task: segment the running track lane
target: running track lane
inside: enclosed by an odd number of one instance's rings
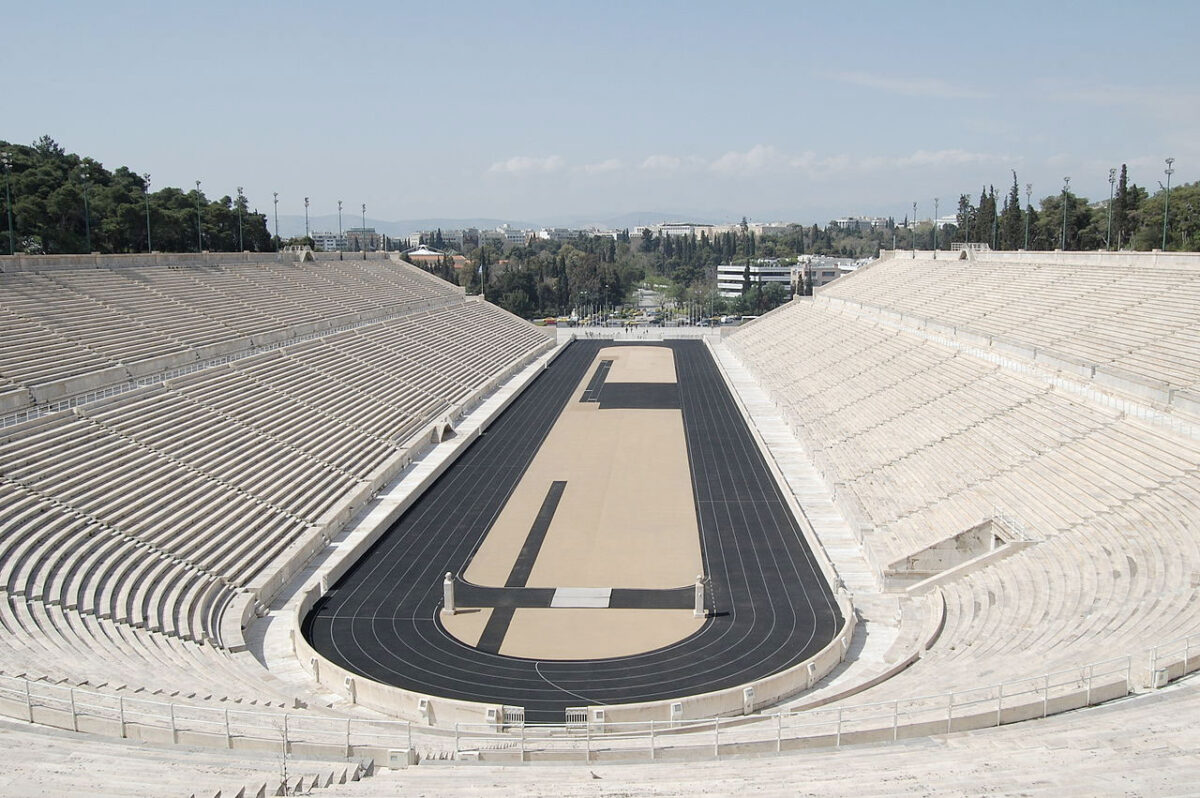
[[[736,686],[771,675],[809,658],[833,638],[842,621],[833,596],[706,347],[699,341],[633,342],[670,347],[674,352],[706,574],[710,577],[709,607],[715,613],[696,634],[664,648],[626,657],[573,661],[538,661],[482,652],[451,637],[438,621],[443,573],[461,574],[598,351],[612,341],[578,341],[570,345],[338,583],[305,619],[303,631],[313,647],[338,665],[377,681],[434,696],[525,707],[527,721],[563,723],[565,707],[663,700]]]

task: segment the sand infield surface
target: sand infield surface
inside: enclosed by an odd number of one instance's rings
[[[673,351],[655,346],[613,346],[600,348],[464,573],[464,580],[478,585],[505,587],[553,484],[559,483],[561,492],[531,568],[519,586],[559,588],[673,588],[690,585],[703,567],[682,412],[677,408],[605,407],[605,398],[615,386],[620,394],[635,394],[646,384],[649,401],[677,384]],[[547,659],[580,659],[621,656],[656,649],[695,633],[703,623],[688,609],[618,609],[600,607],[516,609],[506,632],[485,635],[474,617],[448,616],[441,621],[449,632],[472,646],[485,639],[487,648],[506,655]]]
[[[665,386],[655,398],[676,394],[692,491],[690,551],[682,515],[674,512],[650,524],[673,543],[612,534],[604,524],[567,525],[562,517],[627,517],[620,501],[571,496],[571,483],[592,478],[634,493],[656,483],[658,471],[642,480],[627,479],[628,462],[616,458],[606,475],[572,463],[570,474],[544,472],[512,528],[529,534],[531,505],[547,500],[547,480],[567,482],[527,576],[530,591],[542,590],[542,604],[468,611],[445,623],[440,614],[441,576],[449,570],[460,580],[507,584],[522,546],[491,532],[527,478],[539,471],[538,456],[564,417],[577,415],[592,421],[625,410],[605,406],[602,389],[598,409],[575,409],[598,360],[612,359],[608,374],[649,384],[660,367],[634,358],[599,356],[602,349],[624,350],[625,344],[579,340],[571,344],[337,584],[306,618],[303,631],[317,650],[341,666],[373,679],[431,695],[525,707],[527,720],[562,722],[565,707],[664,699],[736,686],[771,674],[806,659],[830,640],[841,622],[835,602],[713,361],[700,341],[636,345],[672,354],[678,389]],[[628,614],[682,611],[551,606],[547,597],[564,588],[608,589],[611,595],[642,596],[642,586],[689,584],[698,555],[710,580],[710,617],[690,633],[672,621],[630,620]],[[512,613],[497,651],[468,644],[473,634],[483,635],[496,613]],[[636,439],[646,431],[614,421],[610,433]],[[607,638],[622,638],[630,653],[613,655]],[[677,509],[682,500],[668,489],[663,502]],[[675,466],[666,458],[654,461],[665,476]],[[573,451],[568,422],[562,427],[564,447]],[[662,562],[644,563],[662,545]],[[637,412],[667,415],[667,410],[640,408]]]

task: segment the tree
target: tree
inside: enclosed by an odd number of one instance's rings
[[[1000,220],[1000,249],[1013,250],[1022,248],[1024,243],[1024,223],[1020,199],[1017,177],[1015,169],[1012,173],[1013,179],[1012,185],[1004,203],[1004,207]]]
[[[974,225],[976,213],[976,209],[971,203],[968,194],[961,194],[959,198],[957,212],[956,216],[957,226],[962,242],[967,242],[970,236],[970,232]],[[907,215],[906,220],[905,227],[907,227]]]
[[[1200,182],[1172,186],[1169,207],[1167,238],[1167,250],[1189,249],[1196,250],[1200,244],[1200,191]],[[1165,188],[1138,203],[1138,210],[1133,215],[1136,225],[1131,242],[1134,249],[1143,250],[1162,247],[1163,218],[1166,195]]]
[[[1133,234],[1132,217],[1137,212],[1139,202],[1144,192],[1140,192],[1136,185],[1131,185],[1128,181],[1127,168],[1126,164],[1122,164],[1116,192],[1113,202],[1112,220],[1115,248],[1119,249],[1130,241]]]
[[[14,236],[21,242],[20,251],[53,254],[83,252],[90,242],[92,250],[104,253],[134,252],[147,250],[146,205],[148,200],[155,249],[162,251],[194,251],[196,247],[196,201],[199,197],[207,248],[217,250],[238,249],[237,210],[242,210],[243,239],[247,249],[259,251],[275,248],[263,214],[249,213],[244,201],[237,207],[228,196],[211,203],[194,191],[186,194],[176,188],[165,187],[147,197],[145,181],[126,165],[110,171],[94,159],[68,152],[49,136],[42,136],[29,147],[0,141],[0,148],[12,153],[12,181]]]

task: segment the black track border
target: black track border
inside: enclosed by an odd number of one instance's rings
[[[833,640],[843,621],[834,596],[709,352],[700,341],[628,342],[589,340],[572,342],[310,611],[301,628],[313,648],[340,666],[373,680],[432,696],[524,707],[526,720],[562,723],[566,707],[666,700],[737,686],[775,674],[807,659]],[[575,661],[534,660],[504,656],[467,646],[446,632],[439,620],[442,576],[447,572],[460,576],[600,348],[617,345],[666,346],[674,352],[712,615],[697,633],[668,647],[631,656]]]

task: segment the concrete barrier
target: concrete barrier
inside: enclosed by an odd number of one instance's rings
[[[837,635],[815,655],[781,672],[761,679],[712,692],[657,701],[588,707],[588,718],[595,719],[597,710],[602,710],[603,722],[620,724],[620,731],[638,730],[638,724],[682,722],[689,720],[741,715],[761,707],[775,704],[813,686],[844,660],[854,631],[856,619],[851,602],[844,592],[838,596],[838,605],[843,617],[843,624]],[[753,690],[753,703],[746,707],[746,687]]]
[[[1130,373],[1109,365],[1101,365],[1095,367],[1094,382],[1128,395],[1164,405],[1168,404],[1171,398],[1170,387],[1165,383]]]

